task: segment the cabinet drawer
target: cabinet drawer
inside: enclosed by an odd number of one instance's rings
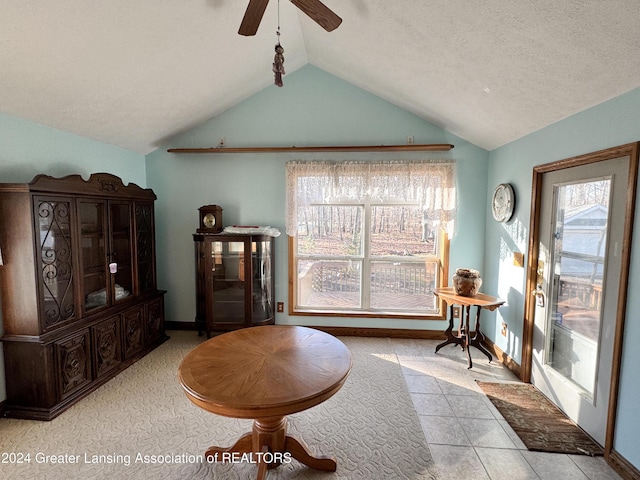
[[[122,359],[120,336],[120,316],[114,316],[92,327],[92,334],[93,358],[95,369],[95,378],[98,378],[109,372],[115,368],[121,363]]]
[[[58,369],[58,382],[60,399],[64,399],[92,382],[90,346],[90,337],[89,330],[83,330],[70,337],[55,342],[55,351]]]

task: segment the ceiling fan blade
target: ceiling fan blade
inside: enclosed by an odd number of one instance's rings
[[[269,0],[250,0],[241,24],[238,33],[245,36],[252,36],[256,34]]]
[[[319,0],[289,0],[307,15],[327,31],[332,31],[338,27],[343,20]]]

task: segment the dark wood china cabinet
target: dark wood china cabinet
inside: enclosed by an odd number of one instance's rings
[[[196,267],[196,323],[200,335],[205,330],[209,338],[212,331],[226,331],[253,326],[271,324],[275,323],[274,298],[274,240],[272,236],[251,234],[197,234],[192,235],[195,243]]]
[[[100,172],[85,180],[79,175],[56,178],[40,175],[27,184],[0,184],[0,246],[3,262],[0,268],[0,292],[2,301],[3,341],[7,395],[5,414],[12,417],[49,420],[55,417],[167,339],[164,330],[163,291],[157,289],[155,265],[154,210],[155,193],[134,184],[124,185],[120,178]]]

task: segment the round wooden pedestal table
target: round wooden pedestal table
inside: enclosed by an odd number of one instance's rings
[[[218,460],[240,458],[247,453],[259,465],[257,479],[264,479],[268,468],[274,468],[281,464],[283,459],[291,457],[312,468],[325,471],[336,471],[336,462],[333,458],[312,456],[303,442],[286,433],[287,415],[305,410],[321,403],[338,392],[346,380],[351,368],[351,354],[344,344],[336,338],[318,330],[298,326],[271,325],[247,328],[226,333],[206,341],[189,352],[179,366],[178,378],[187,396],[194,404],[207,411],[227,417],[254,419],[252,432],[245,434],[230,448],[211,446],[206,453],[207,458]]]

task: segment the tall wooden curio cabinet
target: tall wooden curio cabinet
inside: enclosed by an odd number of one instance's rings
[[[194,234],[196,261],[196,322],[200,334],[205,330],[208,337],[212,331],[226,331],[247,327],[274,323],[274,265],[273,261],[274,241],[273,236],[245,234]]]
[[[3,343],[7,397],[5,412],[8,416],[46,420],[52,419],[165,340],[163,294],[156,284],[154,218],[154,192],[131,184],[125,186],[119,178],[109,174],[95,174],[85,181],[79,174],[57,179],[40,174],[30,184],[0,184],[0,246],[3,262],[0,268],[0,289],[4,330]]]

